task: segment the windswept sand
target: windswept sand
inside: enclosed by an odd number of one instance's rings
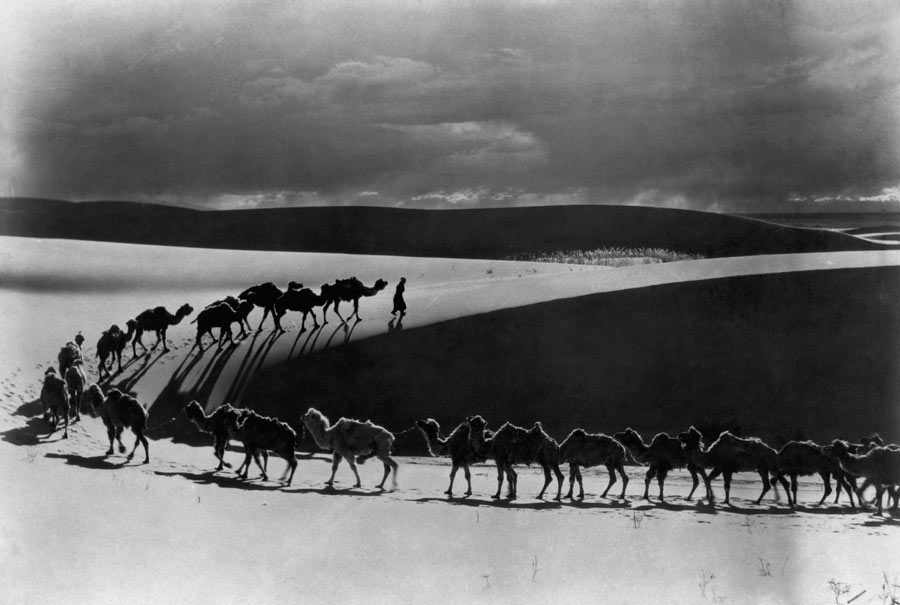
[[[72,428],[70,440],[48,437],[36,404],[44,367],[53,364],[59,347],[80,329],[87,337],[88,372],[96,379],[95,344],[100,331],[161,303],[172,310],[189,301],[196,313],[169,332],[171,352],[133,360],[112,383],[128,388],[144,402],[161,404],[189,393],[217,403],[227,395],[241,395],[258,372],[347,343],[359,351],[387,334],[392,290],[401,274],[409,279],[404,336],[474,316],[578,297],[719,278],[805,271],[810,276],[900,266],[899,253],[845,253],[728,259],[613,269],[489,261],[215,251],[0,237],[0,330],[0,425],[4,495],[0,512],[0,565],[4,579],[4,602],[240,602],[244,601],[407,602],[535,602],[814,603],[835,601],[830,584],[846,591],[838,602],[882,603],[883,574],[900,584],[900,525],[895,517],[852,511],[846,503],[788,511],[781,496],[753,505],[759,486],[744,475],[735,487],[735,508],[699,506],[683,499],[690,485],[680,472],[666,483],[670,506],[641,502],[642,470],[631,467],[627,503],[597,497],[607,482],[605,472],[585,475],[587,496],[583,505],[534,500],[541,483],[535,470],[521,470],[520,500],[495,502],[488,497],[496,487],[493,468],[479,465],[473,476],[474,497],[448,502],[444,495],[449,469],[447,460],[402,457],[398,489],[384,494],[373,491],[381,469],[371,462],[362,467],[363,489],[350,490],[349,470],[342,466],[333,492],[321,489],[330,467],[323,455],[302,459],[292,487],[280,490],[277,481],[241,483],[227,473],[209,474],[214,461],[208,437],[189,437],[190,425],[179,419],[178,441],[151,439],[149,466],[126,464],[119,454],[106,459],[103,424],[89,417]],[[286,318],[287,333],[273,340],[268,329],[219,354],[191,352],[195,328],[188,323],[204,304],[258,282],[299,280],[312,286],[351,274],[369,283],[382,276],[391,283],[387,291],[361,304],[362,322],[346,332],[332,321],[325,330],[299,333],[294,316]],[[820,483],[809,478],[802,486],[801,502],[818,502]],[[285,464],[273,456],[269,475],[277,479]],[[882,326],[887,338],[895,338],[898,326]],[[169,419],[151,410],[151,426]],[[250,323],[255,327],[262,313],[254,310]],[[308,405],[298,393],[296,410]]]

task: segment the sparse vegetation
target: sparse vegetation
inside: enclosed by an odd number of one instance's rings
[[[702,255],[678,252],[662,248],[604,247],[586,250],[545,250],[534,252],[521,252],[508,256],[505,260],[593,265],[617,267],[688,260],[698,260],[706,257]]]

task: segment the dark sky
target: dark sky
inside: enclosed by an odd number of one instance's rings
[[[825,204],[827,200],[900,200],[900,2],[624,1],[573,2],[335,1],[50,1],[6,0],[0,12],[0,195],[87,199],[127,199],[227,208],[293,204],[373,204],[436,207],[569,203],[649,204],[723,211],[756,211]]]

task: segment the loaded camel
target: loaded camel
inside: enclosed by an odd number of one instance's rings
[[[440,426],[436,420],[430,419],[416,421],[416,425],[425,437],[429,453],[433,456],[449,455],[451,460],[450,485],[444,493],[452,497],[454,479],[459,468],[463,469],[467,484],[466,496],[470,496],[472,492],[469,465],[485,462],[487,457],[477,451],[470,441],[470,430],[468,422],[462,422],[445,438],[440,437]]]
[[[192,400],[184,408],[187,417],[200,431],[212,434],[214,438],[214,455],[220,461],[215,471],[220,471],[225,467],[231,468],[231,464],[224,462],[224,454],[229,441],[234,435],[229,429],[235,425],[244,409],[234,407],[227,403],[219,407],[207,416],[198,401]],[[258,452],[253,452],[252,456],[265,478],[268,458],[268,451],[264,449]],[[260,464],[259,455],[262,455],[264,462]],[[242,470],[243,464],[238,470],[239,475]]]
[[[303,417],[303,422],[318,446],[324,450],[333,450],[332,475],[325,485],[332,486],[341,459],[346,459],[356,479],[355,487],[362,487],[356,465],[357,460],[361,463],[374,455],[384,464],[384,476],[376,488],[384,490],[384,483],[393,468],[392,486],[396,487],[397,464],[390,456],[395,438],[391,432],[369,421],[363,422],[353,419],[341,418],[332,426],[326,416],[314,408],[310,408]]]
[[[345,279],[339,279],[333,284],[324,284],[321,288],[321,296],[325,298],[323,310],[323,323],[327,323],[326,315],[329,306],[333,304],[335,313],[343,324],[347,322],[339,313],[339,305],[340,301],[353,302],[354,310],[350,317],[356,316],[357,321],[361,321],[358,311],[360,298],[373,296],[385,288],[389,284],[383,279],[378,279],[373,286],[368,287],[355,277]]]
[[[877,513],[880,517],[883,511],[882,504],[882,497],[886,489],[890,494],[896,494],[895,489],[900,483],[900,449],[889,446],[875,446],[864,454],[855,454],[850,451],[850,446],[846,441],[834,440],[832,444],[835,457],[843,470],[856,477],[863,477],[868,484],[874,485],[876,491]],[[897,497],[894,495],[895,503],[893,508],[897,508]]]
[[[241,300],[245,300],[250,301],[253,305],[264,309],[264,313],[256,332],[262,331],[262,325],[268,315],[271,314],[277,330],[281,330],[279,318],[275,312],[275,304],[279,298],[283,295],[283,291],[271,282],[266,282],[246,289],[237,297]]]
[[[79,333],[76,337],[74,341],[67,342],[60,350],[57,358],[59,366],[58,376],[64,377],[68,368],[77,361],[83,361],[83,355],[81,345],[85,338]]]
[[[140,345],[146,353],[147,349],[142,342],[143,331],[154,331],[158,340],[152,345],[151,350],[162,342],[163,346],[163,352],[169,351],[166,341],[166,333],[169,326],[179,324],[183,318],[193,313],[193,307],[186,303],[181,306],[173,316],[165,307],[161,306],[141,312],[135,319],[135,333],[132,341],[133,355],[137,357],[136,345]]]
[[[64,376],[68,391],[70,407],[70,413],[74,418],[74,422],[80,421],[80,411],[82,399],[87,380],[86,374],[83,367],[83,362],[79,359],[69,366]]]
[[[241,306],[241,301],[233,296],[228,296],[223,299],[215,301],[206,306],[208,308],[223,302],[227,303],[234,309],[239,311],[240,319],[234,321],[238,321],[241,330],[240,335],[242,338],[246,336],[251,327],[247,318],[255,305]]]
[[[704,485],[707,478],[704,469],[689,462],[678,439],[661,432],[655,436],[649,445],[644,442],[640,434],[628,427],[625,431],[613,434],[613,438],[626,447],[636,462],[649,467],[645,477],[645,491],[642,499],[649,500],[649,486],[652,479],[656,476],[659,487],[659,500],[664,501],[664,485],[668,472],[674,469],[686,467],[692,478],[692,488],[686,499],[690,501],[699,484],[698,473],[704,478]]]
[[[579,500],[583,500],[584,496],[582,477],[580,467],[589,467],[603,464],[609,472],[609,482],[600,498],[605,498],[610,489],[616,483],[616,471],[621,476],[623,484],[620,498],[624,500],[627,486],[629,480],[624,470],[624,465],[626,458],[626,450],[624,446],[612,437],[602,434],[592,434],[578,428],[572,431],[560,445],[560,460],[570,465],[569,488],[566,498],[572,499],[575,480],[579,483]]]
[[[753,471],[758,472],[764,488],[754,503],[758,505],[771,487],[771,483],[776,479],[780,482],[786,491],[790,489],[784,477],[779,475],[778,454],[775,450],[757,438],[740,438],[727,431],[722,432],[716,441],[706,449],[703,448],[702,435],[693,425],[688,431],[679,434],[678,438],[682,442],[689,460],[697,466],[712,469],[707,478],[707,488],[709,503],[714,500],[711,483],[719,474],[723,475],[725,490],[725,504],[730,504],[730,492],[732,475],[736,472]]]
[[[106,428],[109,441],[109,448],[105,455],[110,455],[114,453],[113,444],[114,440],[119,441],[119,453],[124,453],[125,448],[121,441],[121,434],[125,428],[129,428],[136,436],[134,447],[127,457],[129,461],[133,458],[139,444],[143,445],[145,452],[144,465],[149,462],[148,442],[144,434],[147,429],[147,423],[148,415],[144,407],[135,398],[128,395],[115,388],[111,389],[104,398],[101,388],[96,383],[87,388],[86,394],[90,401],[93,413],[99,412]]]
[[[97,356],[99,360],[99,380],[102,381],[105,371],[107,379],[111,377],[110,368],[115,360],[118,364],[118,372],[122,372],[122,352],[132,337],[136,328],[136,320],[130,319],[126,324],[127,328],[127,332],[123,333],[119,326],[114,323],[108,330],[103,332],[97,344]],[[107,359],[109,359],[109,363],[107,366]]]
[[[215,337],[212,332],[212,328],[219,328],[218,349],[222,348],[226,335],[229,342],[234,342],[231,324],[235,322],[239,322],[243,333],[243,321],[255,305],[247,300],[240,300],[235,307],[227,301],[220,301],[212,304],[203,309],[191,323],[197,323],[197,333],[195,346],[203,352],[202,337],[208,333],[215,342]]]
[[[283,294],[275,303],[275,315],[278,319],[280,325],[280,319],[289,311],[302,312],[301,332],[306,331],[305,324],[307,316],[311,314],[314,322],[314,329],[319,327],[314,308],[325,305],[327,301],[323,294],[325,287],[323,286],[322,293],[317,295],[312,290],[294,282],[290,282],[288,291]]]
[[[65,380],[59,377],[54,367],[49,367],[45,372],[45,376],[40,396],[44,419],[52,426],[51,435],[57,428],[61,417],[64,422],[64,431],[63,440],[68,438],[69,413],[70,409],[68,390]]]
[[[818,503],[820,507],[832,491],[830,477],[834,475],[837,486],[838,498],[842,489],[846,490],[852,507],[854,506],[852,495],[856,485],[850,486],[855,482],[852,476],[843,471],[834,456],[833,447],[829,445],[824,447],[810,441],[789,441],[778,452],[778,478],[783,478],[786,474],[790,479],[790,488],[788,492],[788,499],[789,505],[792,509],[797,503],[798,476],[819,474],[823,480],[824,490],[823,496]]]
[[[555,473],[558,485],[556,500],[560,500],[563,480],[563,476],[559,468],[560,455],[558,443],[543,430],[542,424],[537,421],[530,431],[507,422],[490,437],[485,434],[486,421],[479,415],[467,418],[470,429],[470,440],[475,451],[481,455],[495,459],[498,475],[498,488],[492,498],[499,499],[505,473],[508,480],[508,499],[517,498],[517,474],[514,468],[515,464],[540,464],[544,474],[544,484],[537,497],[540,500],[551,481],[551,470]]]
[[[260,415],[250,409],[243,409],[238,416],[227,416],[227,429],[231,435],[243,443],[245,451],[245,459],[240,468],[238,474],[242,479],[246,479],[249,469],[251,457],[255,457],[257,451],[270,451],[284,458],[288,465],[281,480],[286,482],[287,486],[291,485],[297,465],[295,450],[297,439],[296,432],[286,423],[277,419]],[[265,467],[261,467],[263,480],[268,480]]]

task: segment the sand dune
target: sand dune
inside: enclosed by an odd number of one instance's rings
[[[895,519],[851,511],[845,503],[790,512],[778,496],[754,506],[758,488],[749,475],[737,477],[733,508],[700,506],[685,500],[689,478],[678,472],[668,481],[669,506],[640,501],[642,469],[632,468],[627,502],[600,499],[606,471],[585,474],[587,498],[582,504],[537,501],[538,471],[522,469],[518,502],[491,501],[495,475],[487,464],[475,468],[473,498],[448,502],[443,494],[449,469],[446,460],[402,457],[397,492],[374,492],[378,464],[361,466],[364,488],[349,490],[349,470],[340,469],[337,490],[322,489],[330,465],[322,454],[302,459],[293,487],[282,490],[276,481],[240,483],[229,473],[214,474],[210,441],[182,418],[171,421],[185,401],[195,397],[213,406],[230,398],[293,421],[311,404],[331,414],[367,416],[398,431],[418,416],[436,416],[449,428],[464,415],[478,410],[492,422],[541,420],[558,437],[575,425],[610,431],[629,424],[647,432],[681,425],[693,416],[775,435],[772,423],[819,438],[877,430],[896,440],[898,313],[895,302],[900,282],[900,256],[895,252],[856,252],[722,259],[615,269],[477,260],[226,251],[0,237],[0,452],[0,481],[10,488],[0,507],[0,564],[6,573],[5,598],[13,602],[320,601],[419,602],[427,591],[443,601],[492,602],[554,601],[795,603],[832,601],[831,580],[862,596],[854,603],[877,603],[884,576],[900,577],[891,555],[900,544]],[[261,281],[318,283],[354,274],[368,283],[385,276],[390,288],[361,304],[362,323],[300,333],[295,316],[285,318],[286,333],[276,337],[269,328],[223,351],[193,352],[193,316],[169,330],[171,352],[126,359],[126,370],[112,380],[151,407],[151,464],[128,464],[117,454],[107,459],[104,429],[96,418],[74,425],[70,440],[48,437],[36,403],[43,371],[64,342],[83,330],[90,375],[96,378],[95,344],[100,331],[154,305],[202,304]],[[400,275],[407,276],[409,312],[400,331],[390,320],[391,289]],[[817,501],[821,483],[811,478],[801,485],[801,502]],[[279,476],[284,462],[271,459],[272,477]]]

